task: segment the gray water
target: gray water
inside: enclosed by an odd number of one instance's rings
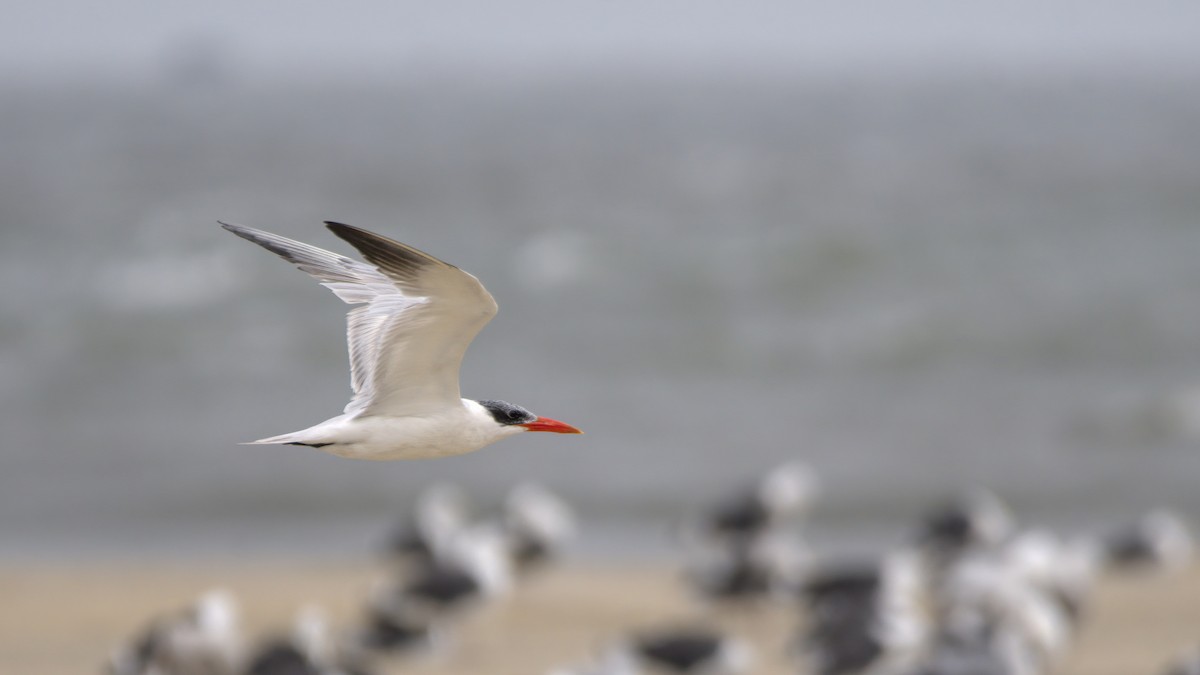
[[[1006,74],[998,72],[871,77],[586,74],[500,82],[457,77],[315,85],[254,85],[219,78],[141,85],[104,83],[0,84],[0,556],[324,554],[361,551],[432,480],[465,483],[486,505],[519,480],[543,480],[576,504],[606,552],[658,545],[670,521],[723,487],[784,459],[805,458],[825,479],[813,526],[820,532],[894,532],[930,502],[967,485],[991,485],[1028,521],[1092,528],[1160,504],[1200,513],[1200,78],[1183,71]],[[349,394],[340,302],[301,273],[216,227],[220,217],[345,251],[320,221],[340,219],[411,243],[478,275],[498,299],[502,311],[469,352],[463,371],[464,396],[505,399],[586,429],[583,437],[520,437],[463,457],[430,462],[354,463],[296,447],[243,448],[235,443],[302,428],[339,412]]]

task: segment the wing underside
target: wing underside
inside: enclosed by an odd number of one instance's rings
[[[359,415],[414,415],[459,402],[459,369],[468,344],[497,311],[495,301],[475,277],[416,249],[369,232],[337,223],[327,223],[331,230],[359,250],[371,265],[290,239],[243,226],[221,223],[224,228],[279,255],[320,281],[346,303],[364,305],[348,312],[347,337],[354,395],[344,412]]]

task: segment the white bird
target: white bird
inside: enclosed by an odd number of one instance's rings
[[[571,425],[533,414],[519,406],[496,400],[473,400],[460,397],[459,372],[463,356],[474,337],[496,313],[498,305],[475,276],[409,246],[359,228],[327,221],[329,229],[356,248],[365,259],[364,263],[296,241],[251,228],[222,222],[226,229],[281,256],[315,278],[346,303],[366,305],[350,311],[347,322],[353,396],[343,414],[303,430],[259,440],[252,444],[285,444],[310,446],[346,458],[382,460],[441,457],[469,453],[511,435],[527,431],[583,433]]]

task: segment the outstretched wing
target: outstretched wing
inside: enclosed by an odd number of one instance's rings
[[[481,328],[495,315],[498,305],[476,277],[405,244],[348,225],[325,223],[334,233],[357,248],[370,265],[290,239],[251,228],[221,222],[226,229],[281,256],[318,280],[346,303],[366,305],[350,311],[347,318],[347,335],[354,395],[344,411],[349,414],[398,416],[417,415],[460,402],[459,371],[464,352]]]

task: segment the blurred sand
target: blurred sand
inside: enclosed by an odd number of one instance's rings
[[[247,628],[256,635],[285,628],[296,609],[306,602],[322,604],[340,626],[352,619],[378,570],[366,564],[280,563],[115,564],[0,568],[0,673],[7,675],[74,675],[97,672],[109,651],[154,615],[189,602],[198,594],[217,585],[233,591],[241,601]],[[702,616],[702,609],[688,598],[668,567],[588,564],[547,571],[501,603],[465,618],[448,655],[423,657],[391,671],[422,674],[487,673],[496,675],[542,673],[550,667],[578,662],[623,628]],[[1096,593],[1088,621],[1078,643],[1058,672],[1071,675],[1156,675],[1168,659],[1185,646],[1200,640],[1200,568],[1182,574],[1129,576],[1104,580]],[[724,618],[723,625],[753,638],[760,651],[755,673],[796,673],[779,655],[796,622],[787,611],[773,611]]]

